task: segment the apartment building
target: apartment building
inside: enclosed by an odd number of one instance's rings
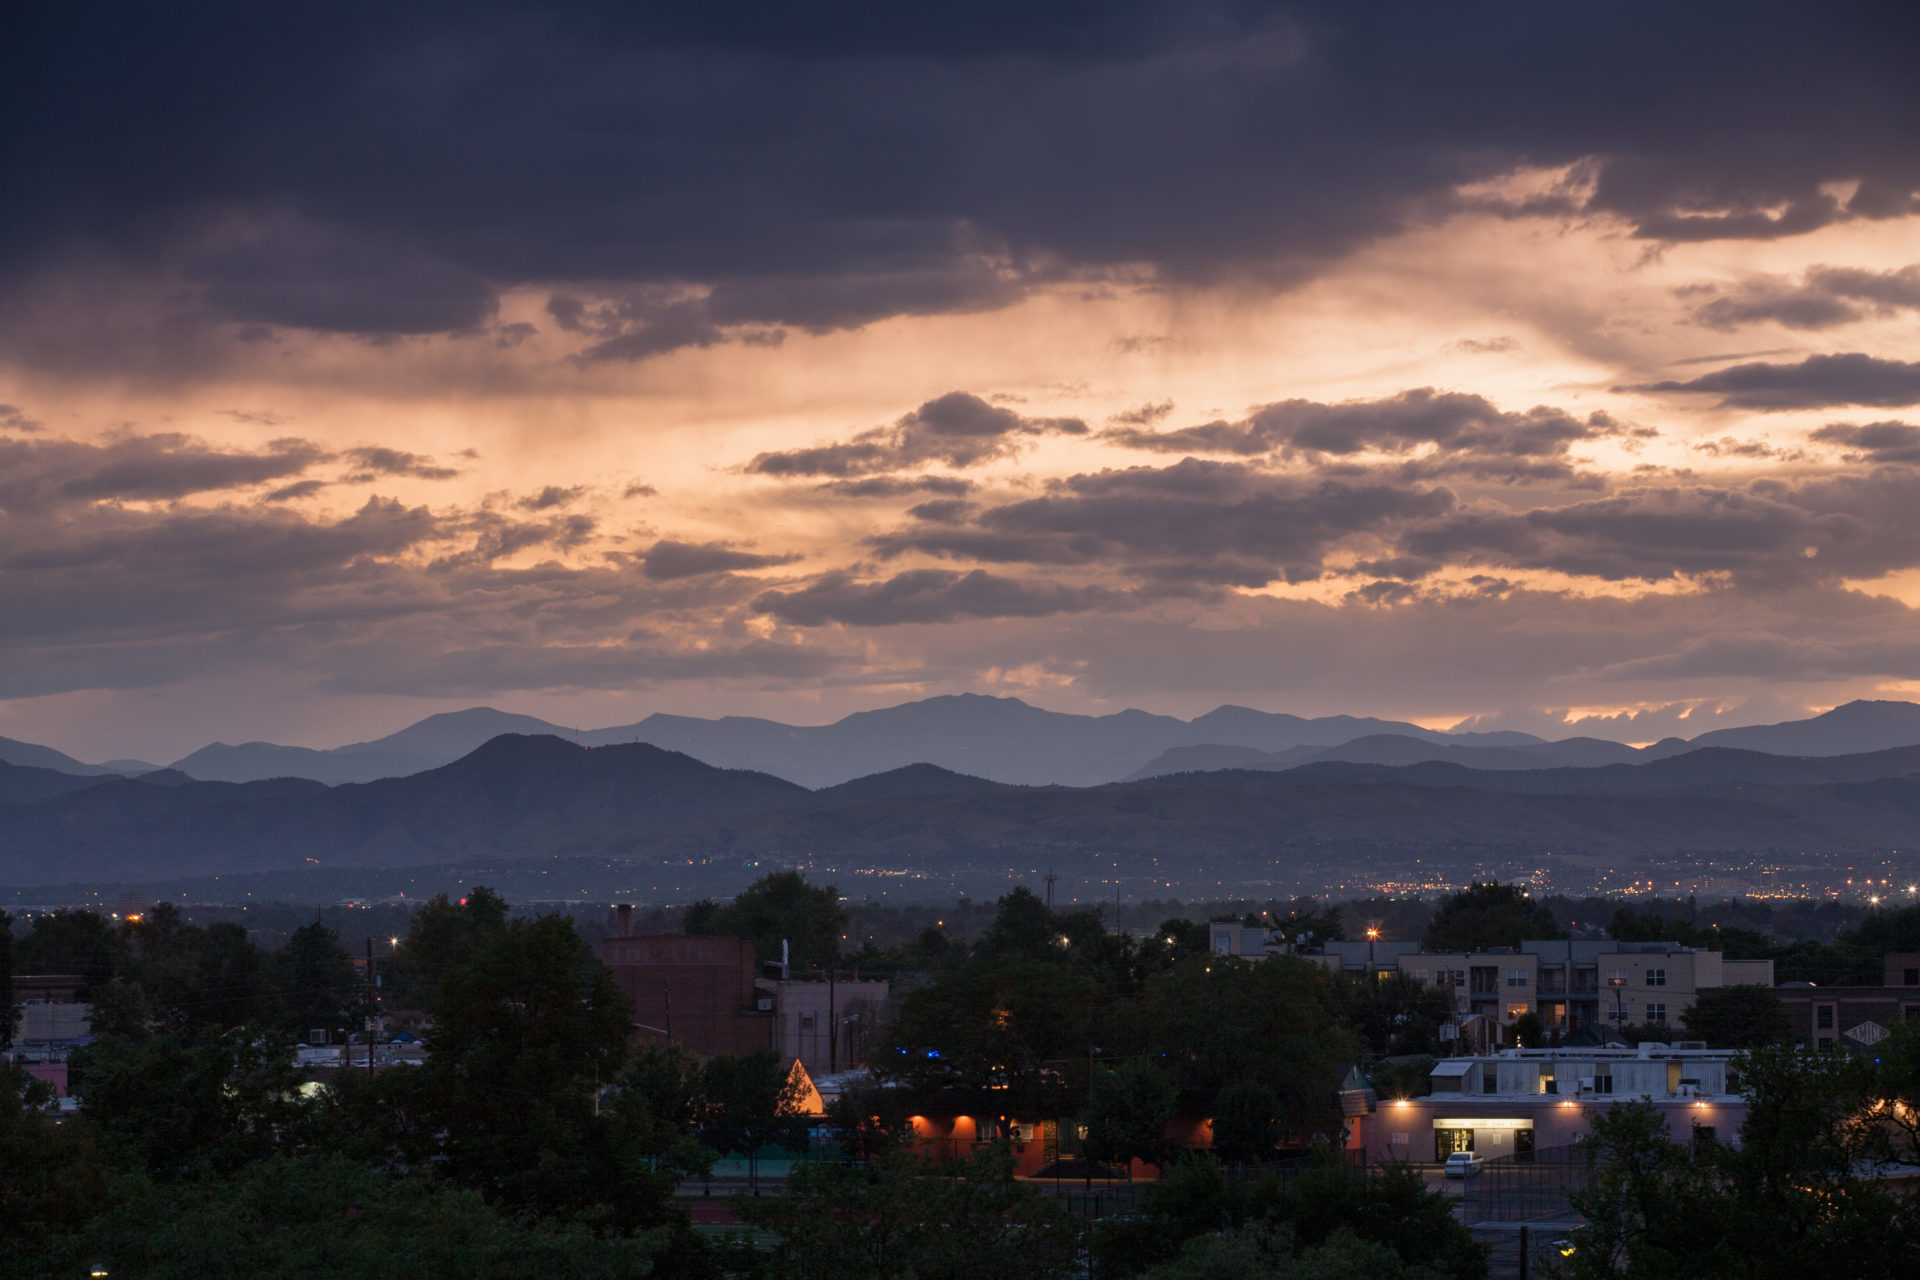
[[[1570,1145],[1588,1132],[1592,1113],[1628,1100],[1648,1100],[1659,1110],[1674,1141],[1733,1141],[1746,1114],[1746,1101],[1730,1088],[1730,1052],[1689,1050],[1648,1043],[1633,1049],[1535,1050],[1504,1049],[1495,1053],[1443,1060],[1431,1071],[1431,1096],[1407,1099],[1382,1098],[1372,1114],[1352,1121],[1369,1161],[1442,1162],[1455,1151],[1470,1151],[1487,1159]]]
[[[1416,952],[1398,957],[1399,971],[1425,983],[1452,990],[1460,1017],[1483,1016],[1508,1026],[1527,1013],[1537,1014],[1548,1031],[1570,1036],[1593,1028],[1624,1024],[1677,1024],[1702,989],[1744,983],[1773,984],[1772,961],[1726,961],[1720,952],[1685,947],[1671,942],[1527,940],[1518,947],[1459,953]]]
[[[1821,987],[1805,982],[1777,988],[1775,993],[1795,1029],[1796,1040],[1807,1047],[1822,1050],[1838,1049],[1856,1053],[1870,1052],[1890,1035],[1894,1025],[1920,1017],[1920,953],[1885,954],[1883,982],[1879,987]]]

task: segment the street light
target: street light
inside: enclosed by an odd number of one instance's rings
[[[1377,980],[1378,974],[1375,958],[1375,944],[1379,936],[1379,930],[1377,926],[1369,926],[1365,932],[1369,943],[1369,973],[1370,979]]]

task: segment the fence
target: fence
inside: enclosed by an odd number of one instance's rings
[[[1462,1197],[1462,1219],[1468,1223],[1569,1222],[1578,1218],[1569,1196],[1586,1189],[1591,1169],[1587,1152],[1578,1145],[1564,1145],[1487,1160],[1478,1173],[1467,1178]]]

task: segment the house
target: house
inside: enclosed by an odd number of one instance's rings
[[[1795,1039],[1807,1047],[1824,1050],[1839,1049],[1855,1053],[1869,1052],[1890,1034],[1895,1024],[1920,1017],[1920,953],[1890,953],[1883,957],[1883,984],[1878,987],[1819,987],[1812,984],[1792,984],[1774,990],[1795,1029]]]
[[[1422,982],[1452,990],[1457,1015],[1485,1017],[1505,1029],[1528,1013],[1536,1014],[1551,1037],[1564,1039],[1622,1024],[1677,1024],[1700,990],[1735,984],[1773,985],[1772,961],[1727,961],[1720,952],[1665,942],[1622,942],[1587,940],[1525,940],[1518,947],[1447,953],[1415,951],[1397,957],[1398,970]]]
[[[1381,1099],[1375,1113],[1358,1121],[1368,1161],[1442,1162],[1454,1151],[1469,1151],[1484,1157],[1512,1156],[1572,1144],[1589,1131],[1591,1113],[1630,1099],[1647,1099],[1661,1112],[1674,1141],[1733,1141],[1746,1114],[1745,1098],[1732,1090],[1729,1068],[1735,1054],[1646,1043],[1631,1049],[1504,1049],[1493,1053],[1445,1059],[1432,1068],[1430,1097]]]

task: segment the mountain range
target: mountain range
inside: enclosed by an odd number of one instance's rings
[[[1473,769],[1446,760],[1393,765],[1322,761],[1286,770],[1219,770],[1081,787],[1007,785],[921,763],[814,790],[763,772],[718,768],[645,743],[589,748],[548,735],[501,735],[452,764],[408,776],[332,786],[297,778],[234,783],[196,781],[175,770],[133,779],[0,765],[0,885],[150,881],[167,877],[325,867],[404,867],[472,860],[560,858],[684,862],[765,857],[786,865],[827,856],[843,867],[999,868],[1055,865],[1131,877],[1277,878],[1306,862],[1384,850],[1408,864],[1499,850],[1627,859],[1630,855],[1775,850],[1845,854],[1920,846],[1920,747],[1807,759],[1716,746],[1631,764],[1527,770]]]
[[[1673,738],[1642,748],[1583,736],[1553,742],[1515,731],[1447,734],[1409,723],[1343,715],[1311,719],[1226,705],[1190,721],[1133,710],[1099,716],[1056,713],[1013,699],[956,694],[858,713],[824,726],[799,726],[751,717],[701,718],[656,714],[634,724],[581,731],[484,707],[435,715],[387,737],[328,750],[265,743],[211,744],[172,763],[170,768],[200,781],[248,782],[295,776],[334,785],[410,775],[452,763],[501,734],[552,735],[589,747],[641,743],[682,752],[715,767],[761,771],[808,788],[828,787],[919,762],[1008,784],[1086,786],[1179,773],[1229,769],[1282,770],[1324,762],[1395,765],[1440,761],[1483,770],[1530,770],[1646,762],[1705,747],[1729,747],[1789,756],[1832,756],[1920,744],[1920,704],[1855,701],[1808,720],[1710,731],[1689,741]],[[0,762],[86,774],[146,772],[154,767],[127,761],[88,766],[47,748],[0,739]]]

